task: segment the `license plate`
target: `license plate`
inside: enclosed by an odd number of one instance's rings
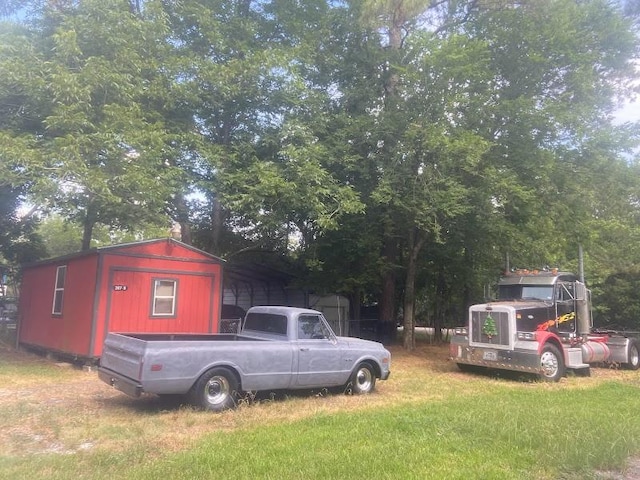
[[[497,361],[498,360],[498,356],[496,351],[484,351],[483,354],[483,360],[493,361]]]

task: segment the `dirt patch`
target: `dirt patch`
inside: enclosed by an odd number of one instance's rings
[[[621,471],[596,471],[597,478],[604,480],[640,480],[640,457],[632,457],[627,463],[626,467]]]

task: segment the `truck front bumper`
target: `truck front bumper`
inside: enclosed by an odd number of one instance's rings
[[[525,349],[519,348],[512,350],[501,349],[488,346],[469,346],[467,337],[458,337],[454,336],[451,341],[450,346],[450,359],[458,364],[480,366],[488,368],[502,369],[532,373],[541,373],[540,357],[537,351],[537,345],[533,342],[528,342]]]
[[[103,367],[98,367],[98,375],[99,379],[120,391],[132,397],[139,397],[143,390],[142,385],[134,380],[119,374]]]

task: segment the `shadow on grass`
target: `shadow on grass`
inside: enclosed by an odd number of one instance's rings
[[[457,369],[464,374],[482,376],[495,379],[503,379],[516,382],[532,383],[540,381],[536,374],[530,373],[497,369],[492,369],[487,367],[468,365],[463,365],[463,368]]]
[[[197,410],[202,410],[189,403],[186,395],[165,395],[143,394],[138,398],[129,397],[124,394],[100,400],[104,407],[130,410],[137,413],[152,414],[187,408]],[[336,387],[311,390],[282,390],[251,392],[242,392],[237,401],[237,406],[246,406],[274,402],[283,402],[292,398],[325,397],[335,395],[343,395],[350,392],[344,387]]]

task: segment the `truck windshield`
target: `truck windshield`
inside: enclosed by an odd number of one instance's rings
[[[502,300],[526,299],[549,300],[553,300],[553,286],[546,286],[512,285],[504,285],[499,287],[499,299]]]
[[[553,296],[553,286],[523,286],[522,293],[522,299],[533,299],[548,300],[552,300]]]

